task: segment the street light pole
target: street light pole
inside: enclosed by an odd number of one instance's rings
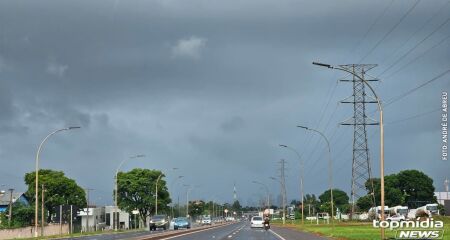
[[[163,174],[161,173],[158,177],[156,181],[155,198],[155,215],[158,215],[158,183],[161,178]]]
[[[39,159],[40,153],[45,142],[53,135],[59,132],[64,131],[75,129],[79,129],[81,127],[69,127],[60,129],[57,130],[52,132],[45,137],[41,142],[39,146],[36,154],[35,165],[35,219],[34,236],[38,238],[38,225],[39,227],[38,218],[38,209],[39,201],[38,197],[39,177]]]
[[[115,176],[115,192],[114,196],[115,208],[113,213],[113,217],[114,223],[113,222],[114,230],[115,231],[119,230],[118,229],[118,225],[119,221],[118,217],[119,212],[118,211],[118,174],[121,167],[127,160],[137,158],[141,158],[146,156],[142,154],[140,154],[138,155],[130,156],[129,158],[125,158],[119,165],[116,171]]]
[[[322,136],[325,140],[327,144],[328,149],[329,161],[329,178],[331,205],[331,219],[333,230],[334,228],[334,204],[333,193],[332,174],[332,164],[331,149],[329,141],[327,137],[321,132],[315,129],[310,128],[303,126],[296,126],[298,127],[315,132]]]
[[[181,176],[181,175],[179,176],[172,182],[170,190],[171,189],[172,189],[174,185],[177,181],[178,180],[184,177],[185,176]],[[170,204],[172,205],[171,210],[172,218],[174,218],[174,203]]]
[[[189,192],[192,190],[192,186],[188,185],[185,185],[183,186],[188,187],[186,193],[186,217],[189,217]]]
[[[302,218],[301,220],[303,226],[304,222],[304,203],[303,205],[304,199],[304,190],[303,186],[304,168],[304,163],[299,153],[293,148],[286,145],[281,144],[278,146],[286,148],[294,152],[297,156],[300,162],[301,167],[300,174],[300,178],[301,196],[301,204],[302,202],[301,208],[301,212]]]
[[[314,65],[325,67],[342,71],[349,73],[361,80],[366,86],[368,86],[374,96],[374,97],[377,102],[379,112],[380,140],[380,176],[381,208],[382,209],[381,214],[381,221],[384,221],[385,217],[385,213],[384,211],[385,205],[385,201],[384,166],[384,132],[383,113],[383,109],[381,101],[374,89],[369,83],[369,82],[362,77],[344,68],[340,67],[331,66],[330,64],[319,63],[317,62],[313,62]],[[381,239],[384,239],[385,235],[385,229],[381,227]]]
[[[267,208],[270,209],[270,194],[269,189],[267,185],[261,182],[256,181],[252,181],[252,183],[258,184],[263,186],[265,188],[267,197],[266,204],[267,204]]]

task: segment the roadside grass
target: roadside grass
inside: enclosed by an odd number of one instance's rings
[[[380,239],[380,229],[373,227],[371,222],[359,222],[353,221],[339,222],[335,222],[334,231],[331,224],[321,223],[317,225],[316,222],[305,221],[305,225],[301,225],[300,220],[292,221],[288,220],[284,226],[285,227],[297,229],[303,231],[312,233],[323,236],[328,237],[335,239],[350,240],[376,240]],[[450,217],[434,217],[434,220],[439,220],[444,222],[444,240],[450,240]],[[396,230],[385,229],[386,238],[395,239]],[[274,221],[275,226],[283,226],[281,221]]]

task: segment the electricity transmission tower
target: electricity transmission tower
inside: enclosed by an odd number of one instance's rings
[[[343,103],[352,103],[354,112],[352,117],[342,122],[341,125],[352,125],[354,130],[353,137],[352,177],[351,189],[352,207],[352,216],[354,213],[356,200],[360,197],[366,195],[366,187],[365,185],[368,180],[372,180],[371,173],[371,168],[368,144],[366,126],[371,125],[378,125],[378,122],[366,116],[366,104],[371,103],[377,103],[376,99],[369,95],[367,95],[365,90],[366,86],[362,79],[369,81],[378,81],[378,79],[373,78],[365,73],[378,65],[375,64],[351,64],[347,65],[340,65],[338,66],[352,73],[351,79],[341,79],[342,82],[351,82],[353,86],[353,94],[340,102]],[[370,191],[372,196],[372,202],[375,207],[375,198],[373,185],[373,181],[371,181]]]

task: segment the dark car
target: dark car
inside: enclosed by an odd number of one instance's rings
[[[156,215],[152,217],[149,224],[150,231],[155,230],[159,228],[161,228],[164,230],[168,229],[169,227],[169,222],[167,216],[163,215]]]
[[[177,218],[174,223],[174,230],[179,230],[177,229],[183,228],[190,229],[191,227],[191,223],[189,219],[182,217],[178,218]]]

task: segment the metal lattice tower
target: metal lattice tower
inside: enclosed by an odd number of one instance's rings
[[[377,103],[374,97],[367,95],[365,90],[366,88],[365,84],[361,78],[367,81],[379,81],[365,73],[378,65],[372,64],[350,64],[348,65],[338,65],[352,73],[351,79],[342,79],[341,82],[351,82],[353,85],[353,95],[340,102],[353,104],[354,113],[352,117],[342,122],[341,125],[350,125],[354,127],[353,142],[352,177],[351,189],[352,207],[352,214],[354,213],[356,200],[367,193],[365,184],[371,177],[371,168],[368,144],[366,126],[371,125],[378,125],[378,122],[366,116],[366,103]],[[373,193],[373,182],[371,182],[372,203],[375,207],[375,197]]]

